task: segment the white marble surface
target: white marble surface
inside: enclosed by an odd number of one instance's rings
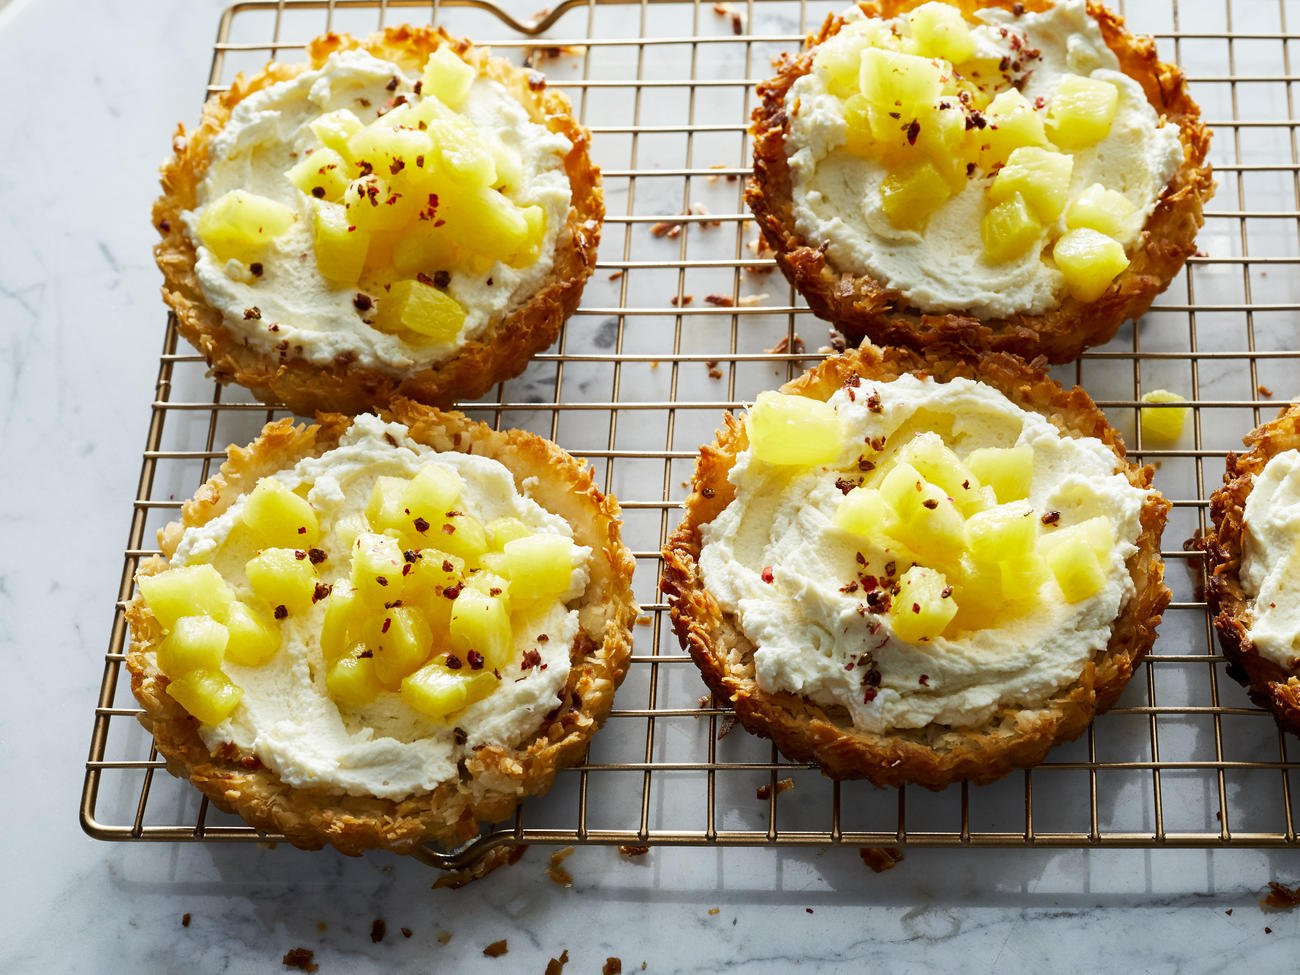
[[[866,871],[853,849],[657,849],[633,863],[604,848],[579,849],[567,863],[576,885],[562,890],[542,874],[550,850],[534,849],[519,863],[461,891],[430,890],[434,874],[418,863],[381,853],[359,859],[242,844],[108,844],[87,839],[76,822],[82,775],[145,434],[164,320],[147,211],[156,189],[152,174],[176,121],[195,117],[221,4],[215,2],[16,0],[0,7],[0,89],[8,93],[0,170],[0,421],[3,546],[0,550],[0,650],[8,670],[0,686],[0,791],[4,880],[0,887],[0,970],[8,972],[269,972],[293,946],[312,948],[321,971],[543,971],[547,959],[569,950],[569,972],[597,972],[608,955],[622,958],[624,971],[786,971],[795,960],[826,970],[1110,971],[1191,972],[1295,970],[1300,912],[1265,913],[1256,902],[1269,879],[1300,883],[1298,851],[1075,851],[909,850],[903,864],[881,876]],[[510,954],[493,961],[481,949],[507,937]],[[369,938],[374,918],[388,922],[382,944]]]

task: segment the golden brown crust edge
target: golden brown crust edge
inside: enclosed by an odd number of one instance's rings
[[[811,70],[813,47],[841,29],[843,20],[831,16],[798,54],[782,57],[776,77],[758,86],[762,102],[753,112],[754,173],[747,183],[746,199],[780,268],[817,315],[833,323],[855,342],[865,336],[878,344],[900,344],[923,350],[948,345],[1016,353],[1028,359],[1041,355],[1056,363],[1070,361],[1086,348],[1110,341],[1124,321],[1139,318],[1195,251],[1195,236],[1203,222],[1203,207],[1215,190],[1207,158],[1210,134],[1188,92],[1182,69],[1159,61],[1154,40],[1127,32],[1123,19],[1097,3],[1089,2],[1088,12],[1098,20],[1105,41],[1118,58],[1123,72],[1139,82],[1156,112],[1178,126],[1185,157],[1144,227],[1141,242],[1133,248],[1132,263],[1097,301],[1083,304],[1068,295],[1059,306],[1041,315],[1019,314],[1002,319],[981,320],[954,313],[927,314],[906,305],[900,294],[874,278],[836,271],[816,242],[803,240],[794,228],[791,179],[784,144],[787,122],[783,99],[793,82]],[[880,0],[860,5],[870,15],[891,18],[916,5],[919,0]],[[1012,0],[959,4],[967,8],[1013,7]],[[1040,1],[1023,5],[1039,11],[1051,5]]]
[[[555,244],[554,264],[542,287],[524,304],[501,319],[491,321],[482,335],[470,341],[453,358],[405,376],[341,361],[325,368],[292,356],[280,361],[248,347],[225,327],[221,314],[206,303],[195,270],[196,250],[184,232],[179,214],[194,207],[197,188],[207,169],[209,143],[227,122],[235,105],[254,92],[297,75],[306,67],[271,64],[250,79],[239,74],[228,91],[214,96],[205,104],[200,125],[188,134],[182,124],[173,139],[174,154],[160,168],[163,195],[154,203],[152,219],[162,238],[154,253],[164,277],[163,298],[175,314],[181,334],[203,354],[218,382],[238,382],[266,403],[282,402],[295,413],[311,417],[317,410],[356,414],[402,397],[446,408],[456,400],[477,398],[498,382],[521,373],[532,356],[554,342],[564,321],[576,308],[595,262],[604,210],[600,175],[590,157],[590,133],[573,119],[567,97],[546,89],[541,75],[524,71],[438,29],[400,26],[360,41],[344,35],[328,34],[309,44],[311,66],[319,66],[333,51],[361,47],[378,56],[416,69],[432,50],[447,44],[486,76],[501,82],[525,107],[534,121],[569,139],[573,146],[563,162],[572,190],[569,216]]]
[[[383,417],[407,424],[414,439],[442,451],[472,452],[499,460],[512,471],[517,484],[532,476],[531,497],[569,522],[579,543],[593,548],[591,580],[580,604],[580,635],[575,644],[566,697],[531,740],[516,750],[489,745],[470,753],[464,764],[470,778],[398,801],[290,787],[254,758],[210,753],[198,735],[198,723],[165,692],[168,680],[156,670],[152,651],[162,633],[138,592],[126,608],[132,636],[126,659],[134,693],[145,710],[140,720],[152,734],[173,775],[189,778],[218,808],[238,814],[256,829],[283,833],[293,845],[312,850],[328,844],[351,856],[377,846],[404,853],[426,840],[452,846],[476,835],[480,824],[508,817],[525,796],[546,792],[559,769],[581,761],[590,739],[610,712],[615,691],[627,672],[631,651],[631,625],[639,609],[630,589],[634,559],[620,539],[617,501],[598,492],[589,469],[552,443],[522,431],[497,431],[462,416],[398,399]],[[159,532],[163,555],[173,554],[185,527],[207,523],[255,485],[258,478],[334,447],[352,420],[339,415],[321,415],[316,425],[295,425],[288,419],[270,423],[249,447],[231,447],[221,470],[183,506],[182,519]],[[165,559],[156,557],[139,569],[144,576],[166,569]]]
[[[1300,736],[1300,676],[1261,656],[1250,641],[1248,627],[1252,612],[1252,601],[1242,589],[1239,573],[1245,531],[1244,510],[1256,477],[1274,455],[1289,449],[1300,449],[1300,403],[1283,407],[1278,416],[1251,431],[1242,440],[1249,450],[1243,454],[1228,453],[1223,486],[1213,493],[1209,502],[1213,527],[1198,543],[1205,553],[1207,579],[1206,596],[1221,646],[1229,662],[1227,673],[1244,686],[1253,702],[1272,713],[1280,727]]]
[[[1159,543],[1170,503],[1153,492],[1142,509],[1138,550],[1128,563],[1136,593],[1114,624],[1107,647],[1090,662],[1078,679],[1036,710],[1004,709],[977,729],[928,728],[885,735],[856,731],[847,720],[799,695],[761,691],[754,677],[753,647],[705,589],[699,571],[702,526],[715,518],[735,496],[727,474],[747,442],[744,424],[728,413],[714,443],[702,448],[684,518],[665,546],[663,584],[678,638],[699,667],[706,683],[720,699],[730,701],[747,730],[772,739],[790,759],[816,762],[831,778],[866,778],[879,786],[916,783],[936,790],[958,780],[989,782],[1016,768],[1038,764],[1053,745],[1078,737],[1097,713],[1113,705],[1142,657],[1149,651],[1170,592],[1164,585]],[[923,357],[912,350],[866,347],[826,361],[781,389],[825,400],[852,375],[883,382],[911,372],[944,381],[963,376],[993,385],[1019,406],[1044,415],[1066,435],[1097,437],[1114,451],[1117,467],[1135,487],[1150,488],[1152,469],[1127,463],[1122,442],[1089,397],[1079,388],[1065,390],[1039,370],[1009,355]]]

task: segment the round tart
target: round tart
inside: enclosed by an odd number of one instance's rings
[[[189,779],[219,807],[307,849],[329,844],[350,855],[378,846],[403,853],[428,840],[454,845],[476,834],[479,824],[507,817],[525,796],[547,791],[558,769],[580,760],[628,667],[636,603],[629,589],[634,559],[620,541],[617,504],[596,490],[589,470],[550,442],[520,431],[498,432],[454,414],[399,399],[380,416],[323,415],[311,426],[274,421],[248,448],[232,447],[222,469],[184,505],[181,519],[160,531],[162,553],[139,568],[136,594],[126,608],[132,637],[126,660],[142,715],[172,773]]]
[[[825,362],[775,393],[762,393],[743,421],[728,414],[714,444],[702,448],[683,522],[665,547],[664,583],[676,631],[715,694],[732,705],[746,729],[772,739],[788,758],[816,762],[833,778],[864,777],[879,785],[919,784],[936,789],[956,780],[985,782],[1041,760],[1052,745],[1074,738],[1116,700],[1152,641],[1168,594],[1158,545],[1169,504],[1150,488],[1152,470],[1128,464],[1118,435],[1081,389],[1065,390],[1038,370],[1007,354],[942,358],[868,346]]]
[[[219,382],[238,382],[267,402],[282,402],[297,413],[364,411],[403,396],[437,406],[481,395],[495,383],[521,373],[532,355],[550,345],[578,302],[594,263],[604,209],[599,174],[589,157],[589,133],[573,119],[566,96],[546,89],[542,75],[513,66],[439,30],[401,26],[361,41],[331,33],[308,44],[309,64],[273,64],[209,100],[197,130],[179,129],[161,173],[163,192],[152,217],[163,238],[154,252],[165,279],[163,296],[175,313],[182,334],[204,354]]]
[[[1296,588],[1300,577],[1300,429],[1300,405],[1290,404],[1278,417],[1254,429],[1244,439],[1248,452],[1228,454],[1224,485],[1211,496],[1210,512],[1214,527],[1200,542],[1207,558],[1207,598],[1221,646],[1229,662],[1228,673],[1248,690],[1252,701],[1273,713],[1280,727],[1300,735],[1300,618],[1297,614]]]
[[[814,310],[851,338],[923,349],[952,343],[1062,362],[1112,338],[1123,321],[1140,317],[1192,254],[1204,204],[1214,191],[1206,156],[1209,138],[1178,68],[1158,61],[1154,41],[1129,34],[1120,18],[1098,4],[991,1],[974,13],[968,5],[878,0],[828,19],[800,53],[781,58],[778,75],[758,88],[762,101],[753,114],[754,170],[745,196],[781,269]]]

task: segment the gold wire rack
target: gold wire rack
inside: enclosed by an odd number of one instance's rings
[[[1186,0],[1128,5],[1133,29],[1155,35],[1164,58],[1182,64],[1215,135],[1212,156],[1219,184],[1193,259],[1140,324],[1055,374],[1089,390],[1174,504],[1163,552],[1174,597],[1153,650],[1118,703],[1077,741],[1055,749],[1044,764],[983,787],[879,790],[860,782],[833,782],[732,725],[729,710],[716,706],[674,637],[657,588],[660,544],[675,525],[698,446],[710,440],[722,414],[796,374],[826,350],[830,333],[754,248],[742,194],[749,163],[747,120],[772,56],[789,49],[844,1],[569,0],[524,21],[480,0],[435,3],[269,0],[233,5],[219,20],[209,93],[272,58],[293,58],[309,39],[331,29],[363,35],[389,23],[433,21],[546,73],[550,84],[570,94],[603,171],[608,212],[598,268],[558,344],[488,398],[463,406],[479,420],[537,431],[591,462],[603,488],[621,499],[642,612],[630,672],[584,764],[561,773],[553,789],[459,851],[421,850],[428,864],[455,868],[500,844],[1027,847],[1296,847],[1298,742],[1287,739],[1225,673],[1202,596],[1202,559],[1181,544],[1206,525],[1207,497],[1241,436],[1299,390],[1300,167],[1292,51],[1299,42],[1297,0]],[[87,766],[80,815],[86,832],[107,841],[269,841],[166,773],[123,678],[124,605],[138,560],[152,554],[155,534],[223,457],[226,444],[247,442],[276,412],[214,382],[168,321]],[[1146,449],[1136,419],[1141,394],[1159,386],[1179,391],[1191,401],[1191,422],[1175,449]]]

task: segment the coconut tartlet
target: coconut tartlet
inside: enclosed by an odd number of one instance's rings
[[[630,587],[634,559],[620,540],[617,503],[597,490],[589,470],[553,444],[526,432],[494,430],[455,414],[398,399],[387,412],[350,418],[324,413],[313,425],[273,422],[248,447],[230,447],[228,460],[160,533],[161,555],[141,565],[127,613],[132,635],[126,661],[145,724],[172,774],[188,779],[219,807],[307,849],[330,845],[349,855],[378,847],[404,853],[427,841],[454,846],[511,813],[525,796],[546,792],[559,769],[580,761],[628,667],[636,605]]]
[[[604,210],[599,172],[589,158],[590,134],[574,120],[567,97],[548,89],[541,73],[518,68],[440,30],[401,26],[362,40],[330,33],[307,45],[308,64],[272,64],[208,100],[196,130],[179,128],[161,174],[163,193],[153,207],[153,221],[163,237],[154,252],[164,276],[163,294],[185,338],[204,354],[217,381],[241,383],[261,399],[309,416],[318,410],[357,413],[401,396],[438,406],[474,397],[523,370],[531,356],[550,345],[577,304],[594,264]]]
[[[1052,746],[1080,735],[1098,712],[1112,706],[1149,648],[1168,599],[1158,545],[1169,505],[1151,486],[1152,470],[1128,463],[1121,440],[1082,389],[1065,390],[1036,368],[1006,354],[943,358],[869,346],[828,360],[775,392],[762,394],[743,420],[728,414],[715,442],[701,449],[683,521],[665,547],[664,585],[677,634],[719,700],[730,704],[747,730],[772,739],[786,757],[815,762],[832,778],[865,778],[881,786],[914,783],[937,789],[957,780],[986,782],[1042,760]]]
[[[1178,67],[1160,62],[1152,39],[1129,34],[1122,19],[1099,4],[1079,1],[956,4],[879,0],[829,18],[797,54],[782,57],[775,77],[759,86],[762,101],[753,114],[754,168],[745,197],[782,271],[817,313],[852,338],[923,349],[954,344],[1064,362],[1112,338],[1124,320],[1139,318],[1191,256],[1213,184],[1206,160],[1209,137]]]

